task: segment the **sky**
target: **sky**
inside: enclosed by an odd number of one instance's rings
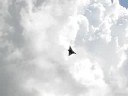
[[[0,0],[0,96],[128,96],[128,32],[128,11],[125,7],[121,6],[119,0],[113,0],[113,2],[110,0]],[[68,49],[70,45],[76,53],[68,57]],[[124,4],[123,0],[121,4]]]
[[[128,0],[119,0],[120,5],[126,8],[128,8]]]

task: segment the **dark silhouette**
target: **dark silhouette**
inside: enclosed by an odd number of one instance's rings
[[[69,56],[73,54],[76,54],[72,49],[70,45],[68,50],[69,52]]]
[[[113,3],[113,0],[110,1]]]

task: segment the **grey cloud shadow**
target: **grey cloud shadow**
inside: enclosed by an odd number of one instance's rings
[[[19,48],[23,46],[25,41],[24,40],[23,33],[23,29],[21,25],[20,26],[21,19],[20,12],[23,7],[25,7],[25,2],[21,1],[23,2],[16,2],[16,0],[12,0],[11,4],[9,5],[8,10],[9,15],[8,15],[5,17],[6,27],[4,31],[6,31],[8,35],[7,35],[6,39],[14,44],[14,46],[15,46]],[[11,30],[8,28],[12,27],[14,29]]]
[[[7,53],[5,52],[3,52],[2,55],[3,55],[1,59],[0,57],[0,96],[34,96],[36,95],[32,92],[27,92],[22,85],[24,85],[25,79],[23,78],[27,77],[21,72],[22,69],[20,68],[22,67],[16,64],[14,63],[16,62],[7,61],[5,58],[7,57]],[[23,66],[22,62],[21,65]]]
[[[19,65],[19,63],[10,61],[7,60],[8,56],[12,53],[10,53],[10,49],[9,45],[13,45],[17,48],[20,48],[24,46],[24,37],[22,35],[23,28],[22,27],[20,24],[20,11],[21,9],[24,5],[24,3],[16,4],[16,0],[10,0],[9,4],[10,3],[11,3],[8,7],[8,15],[4,18],[5,22],[6,25],[2,31],[7,33],[7,35],[3,37],[2,36],[3,41],[0,41],[0,43],[2,47],[0,47],[0,96],[35,96],[34,94],[30,92],[30,93],[25,90],[24,89],[22,85],[24,82],[24,77],[21,71],[22,70],[17,70],[21,68],[17,66]],[[13,32],[12,33],[9,29],[10,26],[14,28]],[[21,61],[17,59],[16,61],[20,62]],[[23,66],[22,63],[21,65]]]
[[[43,5],[42,4],[44,5],[47,4],[48,0],[36,0],[34,4],[35,4],[35,7],[39,7]]]

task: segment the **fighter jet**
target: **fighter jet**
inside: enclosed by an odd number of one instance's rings
[[[113,4],[113,0],[111,0],[112,5]]]
[[[76,54],[72,49],[70,45],[68,50],[69,52],[69,56],[73,54]]]

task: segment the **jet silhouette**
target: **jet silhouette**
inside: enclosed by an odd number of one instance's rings
[[[69,52],[69,56],[73,54],[76,54],[72,49],[70,45],[68,50]]]
[[[113,0],[110,1],[113,3]]]

